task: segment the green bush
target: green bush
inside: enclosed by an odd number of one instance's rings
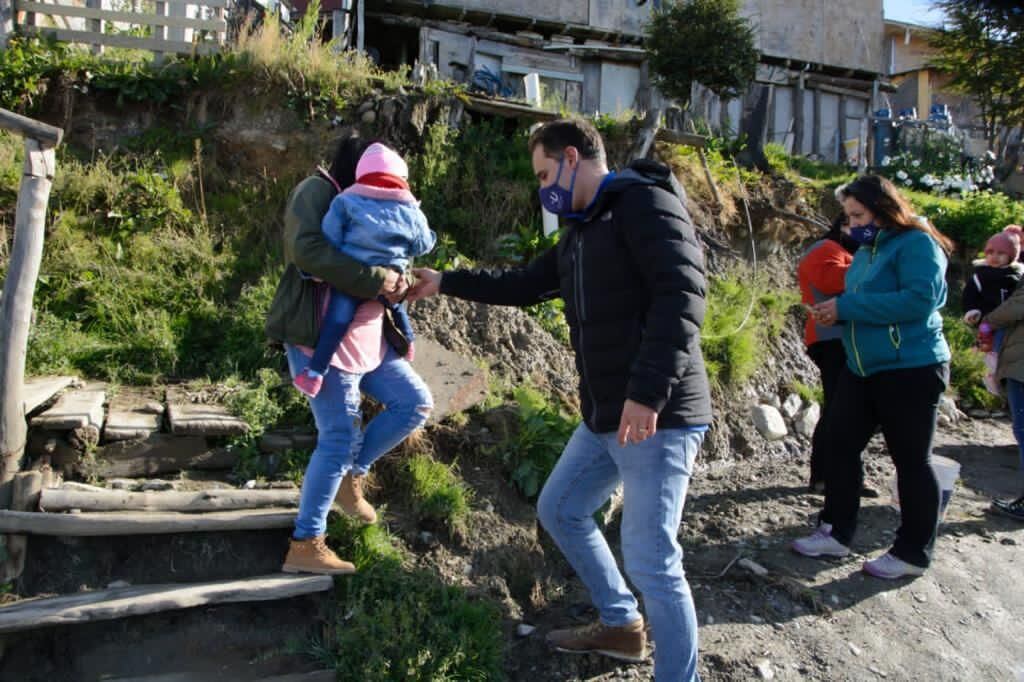
[[[577,420],[566,415],[556,406],[552,405],[539,391],[527,386],[521,386],[514,390],[513,395],[518,407],[520,423],[510,439],[499,445],[497,449],[515,487],[527,498],[533,498],[538,494],[570,437],[578,424]]]
[[[947,200],[931,203],[927,208],[932,210],[925,213],[941,231],[968,249],[966,255],[972,255],[983,247],[988,238],[1009,224],[1024,224],[1024,202],[1014,200],[1003,194],[995,192],[973,192],[965,195],[963,200]]]
[[[462,533],[465,529],[465,524],[469,509],[471,492],[452,467],[425,454],[419,454],[409,458],[404,465],[405,486],[409,492],[409,499],[414,513],[419,519],[440,524],[452,531]]]
[[[950,377],[950,387],[965,408],[976,407],[994,409],[1002,406],[1003,399],[988,392],[982,383],[987,370],[982,358],[982,353],[975,348],[975,329],[968,327],[960,318],[950,315],[943,315],[943,331],[951,350]]]
[[[317,649],[344,679],[357,679],[373,682],[400,680],[430,682],[451,680],[503,680],[501,617],[494,604],[470,599],[461,588],[446,585],[435,575],[422,569],[410,570],[403,565],[403,556],[379,525],[357,526],[354,521],[341,517],[332,520],[328,530],[338,554],[356,563],[358,572],[337,581],[338,603],[328,637]]]
[[[725,277],[712,278],[708,292],[707,309],[702,332],[702,348],[709,378],[713,384],[723,387],[737,386],[751,377],[758,367],[764,354],[783,326],[787,311],[799,301],[796,291],[772,290],[759,283],[746,280],[741,271]]]

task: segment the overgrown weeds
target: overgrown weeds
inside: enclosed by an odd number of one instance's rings
[[[519,424],[508,439],[496,447],[496,451],[509,473],[511,481],[521,494],[528,498],[533,498],[539,493],[578,423],[577,419],[569,416],[537,390],[528,386],[520,386],[514,390],[513,396],[518,408]]]
[[[951,350],[950,375],[950,386],[964,408],[977,407],[991,409],[1001,408],[1003,404],[1003,398],[994,395],[985,388],[983,380],[987,370],[981,353],[975,346],[975,331],[964,323],[959,317],[952,315],[943,315],[943,331]]]
[[[413,512],[419,520],[433,526],[441,526],[453,534],[460,535],[465,534],[467,517],[470,509],[471,491],[456,472],[455,467],[439,461],[426,454],[417,454],[408,458],[402,465],[402,485],[408,492],[408,498]]]

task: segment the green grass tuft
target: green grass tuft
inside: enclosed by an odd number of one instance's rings
[[[464,532],[466,521],[470,507],[470,490],[457,474],[454,468],[425,454],[419,454],[411,457],[405,462],[403,474],[413,510],[420,520],[441,524],[452,532]]]

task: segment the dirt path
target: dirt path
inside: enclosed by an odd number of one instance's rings
[[[862,574],[861,563],[889,547],[899,516],[889,505],[888,483],[893,469],[880,441],[873,442],[866,460],[867,484],[881,495],[864,501],[854,556],[831,562],[798,557],[787,548],[790,541],[809,530],[821,498],[805,493],[805,463],[793,461],[700,470],[690,492],[681,536],[686,552],[686,566],[697,604],[702,649],[701,674],[705,681],[762,679],[793,680],[1024,680],[1024,551],[1024,524],[985,513],[992,495],[1015,496],[1024,482],[1008,421],[974,419],[940,434],[934,451],[962,463],[961,479],[938,540],[932,569],[920,579],[887,582]],[[565,656],[544,651],[542,633],[575,617],[582,622],[593,617],[577,581],[570,581],[571,588],[540,616],[538,633],[521,642],[515,680],[649,679],[650,666],[620,667],[596,656]],[[751,559],[769,571],[761,577],[740,566],[739,558]]]

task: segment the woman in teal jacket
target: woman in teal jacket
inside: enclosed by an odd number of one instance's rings
[[[946,302],[945,270],[952,243],[923,218],[917,217],[894,185],[884,178],[869,175],[861,177],[836,191],[851,225],[851,236],[861,244],[846,275],[844,293],[814,306],[811,311],[819,325],[843,325],[843,344],[847,362],[836,389],[834,418],[827,439],[831,455],[826,477],[825,502],[815,534],[795,541],[792,549],[807,556],[847,556],[856,528],[863,474],[861,453],[880,425],[897,472],[902,522],[890,551],[864,564],[866,573],[886,579],[922,575],[929,564],[939,517],[940,491],[929,462],[938,402],[948,383],[950,352],[942,333],[940,309]]]

